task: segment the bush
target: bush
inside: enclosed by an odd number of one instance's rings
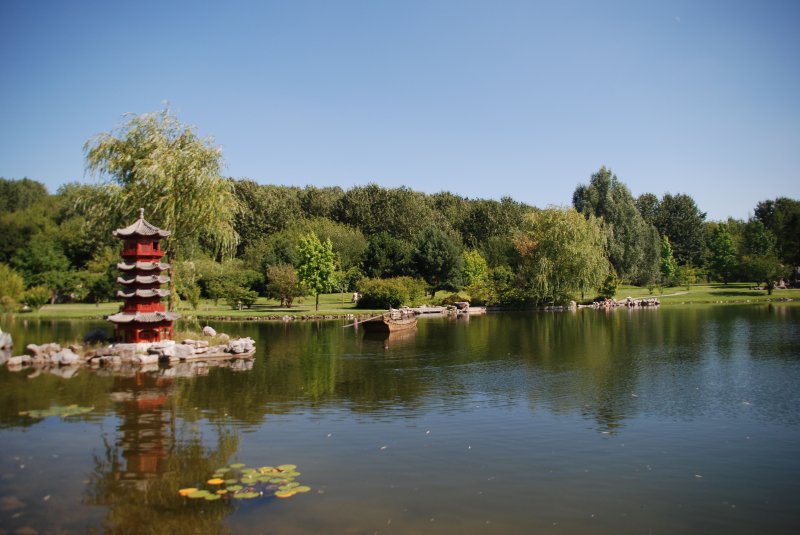
[[[426,285],[423,280],[406,276],[385,279],[365,278],[359,281],[357,287],[362,296],[357,305],[358,308],[376,308],[381,309],[390,307],[395,308],[402,306],[412,306],[420,304],[424,300],[426,293]]]
[[[467,301],[465,302],[471,302],[471,297],[467,294],[459,292],[455,292],[445,297],[440,300],[440,304],[444,306],[454,305],[455,303]]]
[[[410,297],[409,292],[405,284],[399,278],[389,279],[375,279],[365,278],[358,282],[359,291],[362,295],[357,304],[357,308],[381,309],[390,308],[398,308],[405,304],[410,302]]]
[[[225,296],[227,304],[233,309],[249,308],[258,299],[258,293],[252,290],[243,287],[231,285],[225,288]]]
[[[40,286],[35,286],[27,290],[23,295],[23,302],[33,310],[37,310],[50,301],[51,297],[51,292],[46,286],[38,285]]]

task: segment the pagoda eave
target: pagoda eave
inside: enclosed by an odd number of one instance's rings
[[[180,314],[169,312],[144,312],[128,313],[123,312],[108,316],[108,320],[114,323],[121,324],[133,323],[131,322],[148,324],[174,321],[180,318]]]

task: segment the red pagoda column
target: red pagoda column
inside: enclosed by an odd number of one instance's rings
[[[108,320],[114,323],[116,341],[128,343],[153,342],[172,339],[173,335],[172,322],[180,317],[178,314],[166,311],[160,299],[170,294],[168,290],[161,289],[161,285],[169,282],[169,276],[161,275],[162,271],[169,269],[171,265],[160,262],[164,254],[160,246],[162,239],[169,236],[170,232],[157,228],[144,219],[142,207],[139,218],[133,225],[113,231],[113,235],[124,240],[122,254],[123,262],[117,264],[117,268],[124,274],[116,279],[125,288],[117,292],[117,296],[124,299],[124,305],[119,313],[109,316]]]

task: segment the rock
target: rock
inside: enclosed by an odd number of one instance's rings
[[[112,346],[108,346],[106,347],[100,348],[96,350],[95,351],[95,355],[99,357],[108,356],[110,356],[114,354],[114,350]]]
[[[158,363],[160,356],[157,354],[143,354],[133,357],[132,362],[145,365],[150,364]]]
[[[65,366],[71,366],[80,364],[81,358],[75,353],[71,349],[67,348],[60,351],[56,353],[51,356],[51,361],[60,365]]]
[[[0,328],[0,350],[10,350],[13,346],[13,341],[11,336],[9,333],[3,332]]]
[[[202,331],[205,336],[213,337],[217,335],[217,331],[211,327],[209,326],[205,326]]]
[[[193,348],[188,345],[179,344],[179,345],[174,346],[175,356],[182,359],[190,358],[194,353]]]
[[[113,346],[114,354],[125,359],[130,359],[136,355],[137,351],[137,344],[129,343],[123,344],[117,344]]]
[[[43,345],[30,344],[26,346],[26,350],[28,354],[35,358],[45,359],[45,358],[49,359],[51,355],[58,352],[62,349],[60,345],[55,343],[48,344],[41,344]]]
[[[7,364],[10,367],[17,367],[31,364],[32,358],[28,355],[22,355],[20,356],[15,356],[8,359]]]
[[[228,346],[227,352],[235,354],[241,354],[249,352],[253,350],[255,346],[254,342],[255,341],[248,337],[246,338],[242,338],[232,341]]]

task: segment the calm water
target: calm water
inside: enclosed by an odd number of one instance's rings
[[[664,533],[797,533],[800,520],[800,306],[723,306],[635,311],[487,315],[466,320],[423,319],[415,336],[387,340],[368,338],[341,323],[214,324],[220,331],[256,338],[259,352],[252,371],[212,369],[204,376],[169,377],[157,371],[122,378],[82,372],[69,379],[46,373],[0,371],[0,534],[27,527],[42,533],[426,533]],[[295,463],[312,492],[284,500],[264,498],[233,503],[186,500],[176,490],[206,481],[217,467],[239,461],[253,467]],[[6,318],[0,324],[21,343],[76,339],[96,322],[13,323]],[[84,416],[35,420],[18,415],[20,411],[70,404],[95,408]]]

